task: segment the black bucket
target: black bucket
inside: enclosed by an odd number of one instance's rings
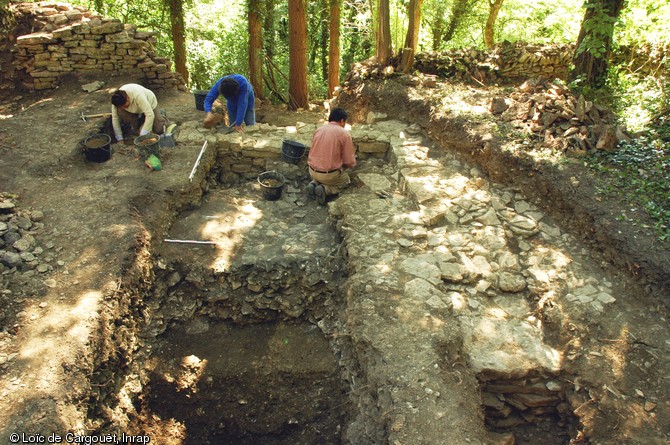
[[[307,147],[303,144],[295,141],[285,140],[282,142],[281,157],[285,161],[292,164],[297,164],[304,155],[306,148]]]
[[[84,142],[84,154],[87,161],[99,163],[105,162],[111,158],[111,137],[106,134],[96,134],[86,138]]]
[[[261,187],[263,197],[267,200],[272,201],[280,199],[282,194],[283,188],[286,181],[284,177],[281,173],[274,171],[267,171],[260,174],[258,178],[258,181]]]
[[[210,92],[207,90],[196,90],[193,92],[195,99],[195,103],[196,109],[200,111],[204,111],[204,105],[205,99],[207,95]]]
[[[137,146],[139,153],[143,160],[146,160],[149,156],[153,155],[160,158],[160,136],[153,133],[149,133],[138,137],[134,139],[134,144]]]

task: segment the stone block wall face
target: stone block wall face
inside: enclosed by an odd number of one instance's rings
[[[504,81],[544,77],[550,79],[566,80],[575,50],[575,44],[532,45],[521,43],[503,43],[491,50],[462,49],[439,52],[432,52],[417,54],[414,68],[426,74],[469,80],[473,78],[482,82]],[[609,57],[611,65],[626,66],[631,71],[641,76],[667,76],[669,68],[665,56],[669,50],[667,45],[645,45],[637,47],[621,47]]]
[[[29,89],[42,90],[56,87],[61,76],[68,73],[124,72],[146,79],[146,87],[157,90],[177,88],[185,90],[185,83],[180,74],[171,71],[171,64],[168,59],[157,57],[153,49],[156,41],[153,33],[137,31],[135,25],[125,24],[116,19],[105,18],[94,14],[80,7],[56,3],[39,2],[35,3],[19,3],[10,5],[16,17],[17,29],[32,29],[30,33],[17,36],[14,47],[14,67],[17,72],[24,71],[27,75],[24,85]]]
[[[542,46],[521,44],[502,44],[491,50],[465,49],[448,51],[436,53],[421,53],[416,56],[415,65],[416,69],[427,74],[464,79],[474,78],[481,81],[488,81],[522,79],[541,77],[565,79],[570,65],[575,45],[546,45]]]

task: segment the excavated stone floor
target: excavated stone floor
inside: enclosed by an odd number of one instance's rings
[[[44,207],[48,223],[63,229],[72,245],[58,246],[68,254],[49,305],[39,306],[47,315],[22,327],[0,396],[22,410],[3,414],[3,436],[30,428],[38,432],[75,431],[79,434],[135,434],[166,445],[197,443],[315,443],[390,444],[520,443],[607,442],[614,427],[620,443],[663,443],[667,438],[656,415],[667,411],[667,378],[650,371],[667,367],[668,327],[663,317],[650,318],[633,303],[644,294],[624,273],[615,269],[545,213],[519,189],[493,182],[446,147],[434,146],[417,126],[375,115],[370,125],[355,125],[351,134],[367,150],[353,173],[353,185],[324,208],[307,199],[304,159],[298,166],[259,156],[281,142],[283,129],[259,126],[244,137],[206,134],[195,121],[183,123],[178,146],[163,153],[164,171],[147,174],[130,155],[115,154],[107,165],[81,167],[81,153],[61,152],[55,172],[26,162],[17,176],[30,176],[42,168],[49,179],[82,185],[62,189],[76,215],[55,212],[51,194],[34,201]],[[256,177],[260,168],[279,171],[289,180],[279,201],[264,201]],[[202,158],[193,181],[188,178],[204,138],[217,142],[225,136],[227,152],[212,145]],[[291,130],[306,142],[314,126],[295,126]],[[106,213],[80,228],[82,215],[92,210]],[[63,336],[78,340],[59,356]],[[224,168],[230,150],[239,158]],[[38,347],[32,339],[47,338],[51,343]],[[167,242],[163,239],[206,242],[211,244]],[[242,164],[246,152],[256,160]],[[67,386],[67,398],[55,389]],[[63,327],[63,313],[73,320]]]
[[[307,320],[329,340],[349,396],[327,443],[428,443],[511,443],[565,443],[580,436],[580,416],[591,398],[589,386],[617,394],[616,388],[608,384],[617,372],[605,350],[597,350],[580,334],[582,321],[620,317],[622,326],[630,314],[617,309],[616,302],[634,297],[596,257],[516,189],[488,181],[479,170],[427,141],[416,127],[397,121],[377,122],[369,129],[387,137],[391,148],[385,159],[366,159],[355,169],[353,185],[324,209],[306,198],[303,188],[307,181],[304,167],[269,160],[267,169],[280,171],[289,181],[279,201],[263,200],[257,183],[211,189],[200,207],[178,216],[169,234],[171,240],[205,240],[213,244],[165,243],[158,251],[154,313],[147,335],[160,337],[173,326],[183,326],[187,335],[204,335],[233,320],[239,325],[280,320]],[[665,329],[662,322],[649,321],[648,331],[630,334],[645,337]],[[282,421],[307,426],[312,420],[305,413]],[[566,348],[559,340],[558,327],[575,335]],[[281,428],[275,427],[251,437],[257,439]]]

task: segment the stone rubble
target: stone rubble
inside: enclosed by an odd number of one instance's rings
[[[437,405],[443,414],[458,411],[457,401],[468,400],[476,411],[480,384],[488,426],[502,428],[558,416],[561,428],[571,423],[570,401],[561,382],[562,362],[568,358],[545,342],[539,313],[544,306],[561,305],[576,317],[596,316],[616,302],[610,281],[599,281],[589,275],[590,266],[581,260],[583,248],[515,189],[491,182],[447,150],[440,158],[428,157],[429,147],[416,130],[379,114],[370,116],[371,125],[356,125],[351,131],[362,162],[353,172],[354,185],[327,205],[328,214],[343,239],[341,243],[328,234],[328,225],[305,224],[310,205],[299,185],[307,182],[304,165],[289,165],[278,160],[282,139],[295,139],[309,146],[313,124],[286,128],[261,125],[242,135],[223,135],[186,122],[179,140],[194,143],[205,138],[218,148],[220,177],[248,178],[265,169],[277,169],[291,181],[280,201],[255,203],[256,212],[266,215],[250,233],[229,233],[219,240],[245,246],[234,259],[207,259],[206,264],[223,264],[218,271],[193,265],[204,261],[188,258],[165,268],[168,295],[177,303],[173,314],[164,314],[163,326],[173,317],[266,318],[269,310],[292,318],[309,314],[327,335],[355,337],[353,350],[375,351],[365,358],[344,354],[340,363],[348,370],[359,409],[347,433],[351,442],[380,439],[372,431],[385,430],[369,400],[378,397],[404,421],[395,423],[388,440],[403,443],[428,428],[449,442],[458,438],[444,428],[449,418],[432,419]],[[312,265],[331,257],[334,251],[345,255],[348,276],[343,284],[328,285],[332,276],[319,277]],[[209,201],[227,200],[229,208],[217,217],[232,224],[235,204],[252,197],[234,190]],[[329,310],[312,313],[324,301],[332,308],[342,291],[347,302],[337,322],[327,317]],[[465,388],[458,381],[457,367],[466,365],[473,369],[479,383]],[[487,436],[475,419],[465,427],[475,438]],[[193,287],[204,293],[202,303],[185,297]],[[375,370],[360,371],[360,360],[375,360]],[[405,374],[407,362],[416,365],[412,376]],[[379,145],[386,144],[388,152],[380,159]],[[447,357],[438,345],[448,345]],[[331,261],[332,273],[341,267]],[[174,260],[184,254],[173,250]],[[419,402],[413,394],[425,394]],[[176,274],[173,268],[188,268]]]
[[[48,235],[43,222],[44,216],[42,211],[22,208],[18,195],[0,193],[0,327],[0,369],[7,370],[18,354],[13,351],[11,339],[26,323],[34,322],[41,317],[39,309],[45,309],[49,304],[38,300],[53,279],[49,277],[62,263],[57,260],[58,250],[53,243],[47,239]],[[15,310],[23,304],[28,303],[24,310]]]
[[[509,122],[516,128],[531,136],[540,139],[544,147],[561,151],[573,156],[584,156],[590,151],[600,150],[613,151],[619,142],[630,139],[621,126],[616,125],[615,116],[612,112],[585,99],[583,95],[575,96],[563,82],[534,78],[523,83],[507,97],[494,97],[491,101],[489,109],[493,114],[500,115],[504,121]]]

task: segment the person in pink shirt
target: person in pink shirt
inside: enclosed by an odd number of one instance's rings
[[[345,169],[356,167],[355,148],[351,135],[344,128],[346,124],[347,114],[343,108],[335,108],[330,112],[327,124],[317,129],[313,136],[307,162],[312,180],[307,187],[307,193],[310,198],[316,198],[319,205],[325,205],[327,196],[336,195],[350,185],[351,180]]]

